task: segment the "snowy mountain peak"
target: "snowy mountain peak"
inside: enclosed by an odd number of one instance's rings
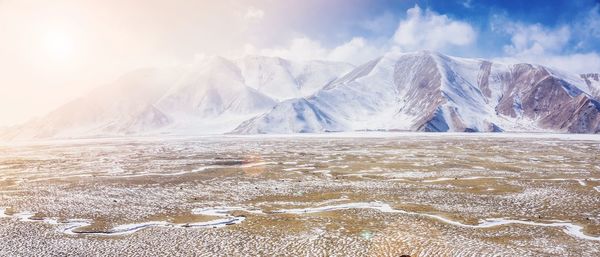
[[[16,127],[0,136],[10,138],[79,137],[155,133],[192,134],[221,133],[230,131],[243,121],[269,110],[279,101],[311,94],[352,68],[350,64],[322,61],[296,62],[274,57],[253,56],[232,60],[217,55],[197,59],[193,64],[179,68],[143,69],[126,74],[110,85],[99,87],[88,94],[55,110],[46,116]]]
[[[592,91],[582,80],[539,65],[523,64],[507,65],[479,59],[456,58],[431,51],[420,51],[411,53],[390,53],[358,67],[305,100],[299,98],[295,103],[310,106],[312,111],[330,118],[325,125],[318,120],[306,121],[307,116],[293,109],[282,113],[277,106],[270,112],[240,125],[234,132],[243,133],[264,133],[322,132],[333,128],[344,131],[363,130],[469,131],[548,131],[597,133],[600,129],[600,116]],[[275,121],[285,121],[287,126],[281,126]]]
[[[538,65],[528,64],[503,64],[486,60],[454,57],[431,51],[420,51],[409,53],[391,52],[357,67],[348,64],[323,61],[292,61],[276,57],[250,56],[232,60],[221,57],[205,57],[184,68],[139,70],[125,75],[110,85],[96,89],[88,95],[64,105],[46,116],[9,131],[4,137],[13,138],[64,137],[158,133],[182,134],[231,133],[285,133],[372,130],[440,131],[476,132],[521,131],[591,133],[600,133],[600,76],[596,74],[576,75]]]
[[[308,96],[314,93],[328,83],[354,68],[354,66],[344,63],[321,61],[293,61],[287,60],[277,57],[255,56],[247,56],[235,61],[240,68],[248,86],[253,88],[260,92],[265,94],[274,99],[280,100]]]

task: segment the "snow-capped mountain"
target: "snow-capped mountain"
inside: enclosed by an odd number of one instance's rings
[[[166,91],[171,84],[176,83],[182,72],[180,69],[143,69],[126,74],[110,85],[99,87],[83,97],[74,100],[62,106],[43,117],[32,120],[23,125],[11,129],[2,137],[11,138],[23,138],[74,137],[88,135],[124,134],[135,133],[141,130],[157,129],[168,124],[171,120],[166,115],[155,107],[153,103],[157,101]]]
[[[180,134],[209,133],[220,133],[232,129],[235,124],[272,108],[277,102],[273,99],[247,85],[239,67],[231,61],[221,57],[211,57],[203,62],[193,65],[192,72],[184,74],[159,100],[155,102],[155,106],[169,117],[171,121],[166,131]]]
[[[344,63],[315,61],[303,62],[294,62],[279,58],[254,56],[234,60],[218,57],[207,57],[185,67],[164,69],[146,69],[135,71],[125,75],[110,85],[99,87],[87,95],[62,106],[45,116],[11,129],[4,133],[3,138],[17,138],[80,137],[156,133],[193,134],[222,133],[232,130],[243,121],[270,110],[280,100],[304,96],[313,93],[329,82],[334,80],[354,67]]]
[[[280,101],[293,98],[305,97],[313,94],[327,84],[353,69],[354,66],[346,63],[323,61],[308,61],[304,62],[292,61],[276,57],[256,56],[247,56],[243,58],[235,60],[236,64],[240,67],[242,75],[245,79],[246,84],[250,87],[272,98]]]
[[[274,57],[252,56],[231,60],[220,57],[205,58],[183,68],[138,70],[122,77],[112,84],[98,89],[57,109],[45,116],[4,132],[3,138],[81,137],[114,135],[160,133],[176,134],[239,133],[282,133],[377,130],[438,131],[495,131],[518,131],[590,133],[600,133],[600,79],[598,74],[575,75],[534,64],[504,64],[485,60],[452,57],[429,51],[410,53],[390,53],[357,67],[342,63],[318,61],[296,62]]]
[[[502,64],[485,60],[450,57],[435,52],[421,51],[413,53],[390,53],[357,68],[323,88],[310,97],[285,101],[278,104],[271,111],[246,121],[236,128],[232,133],[281,133],[374,130],[450,131],[542,131],[588,133],[600,132],[600,104],[597,100],[597,84],[588,83],[582,78],[538,65],[526,64]]]

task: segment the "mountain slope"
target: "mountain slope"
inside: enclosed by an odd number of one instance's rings
[[[200,131],[204,133],[220,133],[234,128],[236,124],[263,112],[273,107],[277,102],[262,93],[246,85],[240,69],[233,62],[221,57],[213,57],[195,67],[193,72],[186,74],[175,84],[156,103],[157,108],[168,115],[173,120],[166,130],[186,134]]]
[[[585,82],[588,87],[590,94],[596,98],[596,99],[600,99],[600,74],[596,73],[589,73],[587,74],[581,74],[580,76]]]
[[[187,67],[168,69],[144,69],[127,74],[110,85],[98,88],[89,94],[64,105],[45,116],[4,132],[1,138],[44,138],[85,137],[158,133],[191,135],[213,133],[283,133],[376,130],[496,132],[501,131],[517,131],[595,133],[600,132],[600,81],[597,74],[573,75],[538,65],[526,64],[503,64],[484,60],[452,57],[429,51],[410,53],[390,53],[357,67],[341,63],[316,61],[296,62],[274,57],[251,56],[234,60],[216,57],[202,59]]]
[[[278,100],[299,97],[312,93],[353,67],[344,63],[314,61],[308,62],[293,62],[279,58],[255,56],[234,60],[218,57],[210,57],[202,59],[187,67],[159,69],[143,69],[126,74],[110,85],[99,87],[88,94],[64,105],[46,115],[5,131],[0,137],[12,139],[86,137],[155,133],[190,134],[222,133],[232,130],[243,121],[265,112],[277,104]]]
[[[96,134],[100,132],[107,135],[114,134],[126,134],[138,132],[137,128],[142,127],[149,129],[154,129],[164,126],[170,122],[168,117],[153,105],[164,93],[169,85],[176,82],[182,71],[178,69],[143,69],[124,75],[112,84],[95,89],[86,96],[76,99],[62,106],[43,117],[35,119],[15,128],[9,130],[3,137],[12,138],[24,138],[70,137],[74,136]]]
[[[247,85],[252,88],[272,98],[280,101],[288,99],[307,96],[314,93],[325,85],[354,68],[352,65],[345,63],[322,61],[292,61],[276,57],[256,56],[248,56],[234,61],[239,67]]]
[[[542,131],[595,133],[599,131],[599,105],[592,95],[594,91],[580,78],[569,76],[542,66],[526,64],[506,65],[483,60],[458,58],[427,51],[406,54],[390,53],[357,68],[306,99],[298,99],[279,104],[270,112],[243,123],[235,129],[232,133],[282,133],[369,130],[455,131]],[[301,108],[287,108],[287,106],[309,106],[314,114],[319,112],[319,116],[307,116]],[[317,117],[329,117],[324,120]]]

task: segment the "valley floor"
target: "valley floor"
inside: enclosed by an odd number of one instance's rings
[[[600,139],[599,135],[415,133],[386,133],[374,132],[283,136],[274,135],[71,140],[4,144],[0,146],[0,256],[273,256],[399,256],[404,254],[412,256],[600,256]]]

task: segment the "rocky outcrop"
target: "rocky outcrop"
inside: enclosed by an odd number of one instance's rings
[[[581,74],[580,76],[585,82],[589,89],[591,95],[596,99],[600,99],[600,74],[596,73],[590,73],[586,74]]]

